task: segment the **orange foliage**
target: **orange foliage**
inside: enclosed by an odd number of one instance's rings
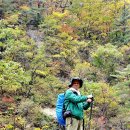
[[[74,28],[66,24],[63,24],[60,29],[61,32],[64,32],[70,34],[73,38],[74,39],[78,39],[79,37],[75,32]]]
[[[74,32],[74,29],[68,25],[67,24],[63,24],[61,27],[60,31],[63,32],[69,33],[70,34]]]

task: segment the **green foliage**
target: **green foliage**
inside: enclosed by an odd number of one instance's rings
[[[121,62],[123,57],[122,53],[118,51],[117,47],[110,44],[106,44],[105,46],[98,46],[97,50],[94,50],[96,51],[92,53],[93,63],[93,64],[104,72],[109,76],[109,75],[114,73],[116,68],[118,67],[120,62]]]
[[[113,41],[116,45],[120,45],[129,43],[130,39],[129,40],[130,32],[129,34],[130,30],[129,26],[130,24],[130,14],[129,16],[130,8],[130,4],[125,1],[124,0],[124,5],[122,7],[120,17],[118,17],[115,21],[114,25],[113,26],[114,30],[112,31],[110,35],[111,37],[112,43]]]
[[[125,108],[129,109],[130,107],[129,95],[130,91],[130,80],[129,82],[130,78],[130,75],[129,77],[130,73],[130,66],[128,63],[127,67],[119,71],[115,71],[117,72],[116,75],[112,75],[112,76],[117,78],[118,82],[114,87],[118,90],[118,94],[121,98],[122,99],[121,102],[122,103],[124,104]]]
[[[2,53],[0,55],[2,58],[3,59],[13,60],[24,63],[23,59],[29,58],[26,60],[30,60],[32,58],[30,54],[29,56],[28,53],[34,49],[34,43],[27,35],[26,37],[26,32],[21,29],[17,26],[13,28],[11,27],[6,27],[6,22],[8,21],[4,20],[0,22],[0,28],[1,26],[0,33],[0,40],[1,38],[0,46],[2,50]],[[3,23],[5,23],[4,27],[3,24]]]
[[[2,0],[0,4],[1,7],[4,11],[9,13],[12,12],[16,11],[18,8],[17,9],[17,4],[14,2],[13,4],[13,0]],[[11,6],[10,7],[10,5],[11,5]]]
[[[86,81],[84,84],[84,87],[82,89],[83,94],[86,95],[93,94],[94,98],[93,110],[92,117],[93,117],[91,123],[91,129],[96,129],[94,128],[100,129],[100,125],[101,125],[99,121],[98,120],[103,117],[105,120],[107,116],[108,121],[107,119],[107,123],[106,126],[109,122],[109,120],[118,115],[119,107],[118,102],[119,104],[120,98],[118,97],[116,97],[117,92],[116,89],[113,88],[107,84],[103,82],[90,82]],[[89,112],[85,112],[87,113],[85,114],[87,123],[89,122]],[[95,119],[93,118],[96,117]],[[87,126],[88,128],[88,123]]]
[[[96,110],[95,114],[98,115],[102,116],[100,115],[106,116],[110,118],[114,113],[115,115],[118,109],[118,106],[119,98],[116,98],[115,96],[117,92],[114,90],[117,90],[111,87],[107,84],[102,82],[97,83],[91,82],[93,83],[89,82],[86,82],[84,88],[84,92],[87,96],[86,92],[90,94],[92,93],[94,95],[95,103],[94,101],[95,108],[95,112]]]
[[[2,90],[11,91],[15,91],[20,88],[23,86],[21,85],[27,84],[28,84],[28,83],[30,79],[30,77],[28,76],[20,65],[21,64],[11,61],[7,61],[1,60],[0,63],[0,80],[1,88]]]
[[[21,16],[23,17],[19,17],[19,22],[20,20],[21,24],[29,26],[31,25],[35,27],[39,27],[38,26],[43,18],[42,13],[44,9],[43,7],[39,6],[33,5],[33,3],[30,5],[24,5],[19,8],[21,8],[20,12],[20,16]]]
[[[51,74],[47,76],[45,76],[47,77],[41,80],[40,78],[36,77],[38,78],[36,78],[37,82],[35,85],[35,86],[32,91],[34,94],[35,95],[33,100],[38,103],[41,103],[43,107],[44,106],[55,106],[55,101],[57,97],[57,92],[58,94],[60,90],[61,92],[65,90],[66,88],[67,87],[63,84],[62,83],[59,79],[54,76],[51,76]]]
[[[91,69],[91,64],[87,62],[83,62],[85,63],[77,63],[75,67],[72,71],[71,73],[71,77],[74,77],[76,75],[83,78],[87,78],[91,72],[90,73]]]
[[[124,81],[122,82],[127,81],[128,81],[130,77],[129,74],[130,76],[130,64],[128,64],[126,68],[125,68],[121,71],[116,71],[117,73],[117,75],[112,75],[119,79],[119,81]]]

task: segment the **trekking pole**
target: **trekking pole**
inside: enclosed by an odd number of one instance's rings
[[[93,102],[89,105],[91,105],[90,108],[90,112],[88,125],[88,130],[90,130],[91,126],[91,124],[92,112]]]
[[[83,118],[83,130],[85,130],[84,128],[84,124],[85,122]]]
[[[94,98],[92,96],[92,101],[90,105],[90,110],[89,119],[88,126],[88,130],[90,130],[91,126],[91,124],[92,112],[93,104]]]

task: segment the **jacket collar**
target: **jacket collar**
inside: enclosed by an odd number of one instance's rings
[[[77,93],[79,96],[80,94],[80,92],[74,88],[72,87],[68,89],[70,90]]]

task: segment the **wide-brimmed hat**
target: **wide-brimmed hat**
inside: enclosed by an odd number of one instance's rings
[[[70,82],[69,87],[72,87],[74,81],[79,81],[80,87],[81,88],[83,84],[83,80],[81,78],[77,77],[73,77]]]

